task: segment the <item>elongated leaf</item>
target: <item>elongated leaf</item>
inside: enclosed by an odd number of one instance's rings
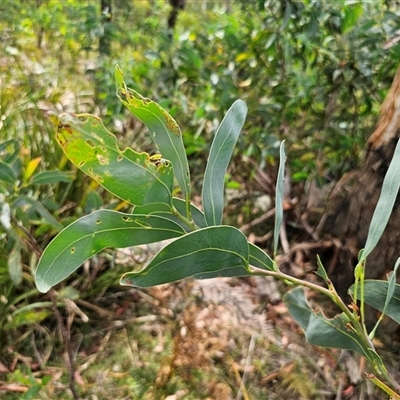
[[[129,110],[134,115],[142,121],[148,128],[162,156],[172,162],[175,176],[185,198],[189,203],[191,189],[190,184],[190,173],[181,131],[175,120],[159,105],[153,101],[143,97],[133,90],[126,87],[121,70],[117,66],[115,74],[117,89],[117,95],[120,100]]]
[[[63,229],[63,225],[55,218],[51,214],[40,202],[28,196],[18,196],[11,206],[12,210],[13,209],[26,205],[30,205],[33,208],[49,223],[55,228],[59,231]]]
[[[192,231],[188,227],[183,221],[179,219],[177,215],[176,215],[171,212],[171,207],[166,204],[162,203],[153,203],[148,205],[140,206],[136,206],[131,214],[136,215],[138,214],[143,215],[154,215],[161,216],[165,218],[174,222],[182,227],[186,231]]]
[[[48,301],[43,301],[41,302],[31,303],[21,307],[19,307],[10,315],[13,317],[19,314],[36,309],[45,308],[51,309],[53,304],[52,302]],[[60,306],[63,304],[61,302],[57,304]]]
[[[4,142],[0,143],[0,151],[2,162],[3,162],[9,166],[10,166],[18,159],[20,159],[20,154],[21,145],[20,140],[15,139],[11,139]],[[0,169],[1,171],[1,166]]]
[[[319,256],[317,254],[317,260],[318,270],[317,268],[316,274],[321,277],[324,281],[326,283],[327,283],[329,278],[327,273],[325,269]]]
[[[5,202],[3,204],[0,200],[0,223],[7,231],[11,229],[12,228],[11,221],[11,211],[10,206],[9,204]]]
[[[153,215],[157,215],[162,216],[175,222],[182,226],[187,232],[193,231],[193,228],[180,219],[175,213],[173,213],[170,206],[166,204],[162,203],[153,203],[143,206],[136,206],[134,209],[133,214]],[[204,215],[199,209],[192,204],[190,204],[191,215],[197,227],[200,228],[206,227]],[[177,198],[173,198],[173,205],[178,212],[182,215],[185,215],[186,207],[186,203],[184,200]]]
[[[400,186],[400,141],[398,141],[394,153],[392,160],[384,179],[380,196],[371,221],[366,242],[361,261],[364,261],[373,250],[381,237],[386,226],[394,206]]]
[[[120,248],[155,242],[184,235],[184,230],[177,224],[162,217],[127,214],[109,210],[99,210],[74,222],[66,228],[48,245],[39,261],[35,274],[36,286],[40,291],[45,292],[71,274],[88,259],[100,251],[108,247],[116,247]]]
[[[17,178],[16,174],[13,168],[8,164],[4,162],[0,161],[0,180],[11,184],[14,184]]]
[[[60,118],[57,136],[57,140],[70,160],[79,168],[95,180],[111,193],[132,204],[139,205],[156,202],[170,203],[173,184],[173,171],[171,163],[166,160],[152,160],[147,153],[138,153],[129,148],[123,151],[119,150],[115,136],[108,132],[101,120],[94,116],[88,115],[75,116],[63,114]]]
[[[55,170],[53,171],[49,171],[41,172],[33,176],[32,179],[31,184],[53,184],[61,182],[65,182],[67,183],[72,182],[75,178],[75,173],[71,171],[63,171]]]
[[[3,195],[8,196],[9,194],[9,193],[4,186],[0,184],[0,194],[5,194]]]
[[[252,265],[259,268],[269,270],[277,270],[277,268],[272,259],[263,251],[255,245],[251,243],[249,243],[250,256],[249,261],[251,266]]]
[[[347,5],[345,8],[345,15],[341,25],[342,32],[345,33],[351,30],[354,28],[362,15],[363,11],[363,7],[362,3],[357,3],[359,4],[355,4]]]
[[[395,288],[396,282],[397,271],[400,264],[400,258],[398,258],[395,265],[394,270],[389,274],[388,281],[388,289],[384,307],[382,313],[385,314],[388,306],[393,296]]]
[[[344,349],[353,350],[371,360],[371,355],[369,349],[364,346],[354,332],[346,325],[347,321],[345,315],[341,314],[331,319],[326,318],[321,312],[314,312],[307,302],[302,287],[298,287],[285,294],[283,300],[293,318],[300,326],[304,330],[307,341],[312,344],[324,347],[330,347]]]
[[[0,153],[6,152],[10,154],[19,153],[20,148],[20,144],[19,140],[15,139],[10,139],[6,141],[0,143]]]
[[[198,228],[203,228],[207,226],[205,219],[204,213],[202,211],[192,204],[190,204],[190,212],[193,220]],[[185,215],[186,205],[186,203],[181,199],[174,197],[173,200],[173,204],[176,209],[183,215]]]
[[[90,188],[86,191],[86,199],[84,207],[84,211],[88,214],[99,209],[103,208],[104,203],[102,198],[100,194],[96,191]]]
[[[381,314],[379,318],[371,332],[370,331],[369,336],[371,339],[374,338],[376,331],[378,328],[386,313],[386,311],[393,296],[395,288],[396,282],[396,280],[397,270],[400,264],[400,258],[398,258],[395,264],[394,270],[389,274],[388,279],[388,288],[387,292],[384,306]]]
[[[228,226],[208,227],[188,234],[176,240],[168,245],[157,254],[148,266],[141,271],[127,273],[122,276],[120,284],[130,286],[147,287],[175,281],[189,277],[196,276],[202,278],[223,275],[223,271],[227,269],[236,269],[248,270],[249,250],[246,238],[238,229]]]
[[[14,329],[21,326],[29,324],[37,324],[39,323],[48,317],[53,314],[52,309],[33,309],[29,310],[25,310],[12,317],[11,320],[4,324],[4,330]]]
[[[391,297],[387,305],[385,306],[388,297],[389,285],[389,281],[375,280],[364,280],[364,302],[374,308],[382,312],[385,310],[385,314],[391,318],[399,324],[400,324],[400,284],[395,284],[393,292]],[[349,288],[349,292],[354,296],[354,284]],[[358,296],[361,295],[359,287],[358,289]]]
[[[23,270],[22,272],[21,253],[21,249],[19,245],[15,245],[15,246],[11,252],[9,253],[7,261],[9,274],[11,278],[11,279],[15,285],[19,285],[22,281],[23,275],[22,277]]]
[[[247,110],[246,104],[241,100],[237,100],[231,107],[226,114],[219,127],[215,135],[210,151],[205,172],[202,193],[202,200],[207,224],[210,226],[220,225],[222,221],[224,202],[224,182],[226,171],[239,135],[245,121]]]
[[[224,277],[245,277],[254,276],[255,274],[250,272],[246,267],[242,266],[239,266],[235,267],[225,268],[213,271],[202,272],[198,274],[195,274],[191,277],[194,279],[208,279]]]
[[[42,157],[37,157],[37,158],[30,160],[23,172],[24,178],[24,182],[28,181],[28,180],[33,174],[39,165],[42,160]]]
[[[280,230],[282,225],[283,219],[283,211],[284,189],[285,163],[286,159],[284,148],[284,141],[281,142],[280,149],[280,160],[277,178],[276,189],[275,219],[274,234],[274,257],[276,256],[279,238]]]

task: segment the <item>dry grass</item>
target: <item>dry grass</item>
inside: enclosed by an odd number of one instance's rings
[[[306,344],[300,330],[290,317],[282,303],[277,298],[277,287],[272,285],[269,293],[264,289],[272,284],[264,279],[220,279],[201,281],[190,281],[156,287],[143,292],[135,289],[121,291],[109,290],[101,297],[90,302],[76,303],[89,320],[82,323],[82,316],[72,307],[65,316],[71,323],[71,343],[74,351],[76,368],[75,376],[77,391],[81,399],[152,399],[206,399],[210,400],[247,399],[379,399],[378,395],[372,392],[368,397],[366,384],[351,382],[352,377],[346,370],[346,365],[357,369],[357,363],[338,362],[340,352],[333,350],[315,348]],[[8,360],[13,360],[1,371],[0,391],[2,399],[71,399],[71,394],[68,385],[67,358],[57,337],[44,336],[37,333],[24,339],[24,353],[10,348]],[[45,352],[49,347],[47,341],[52,341],[50,356],[46,357]],[[37,393],[30,397],[28,390],[36,389]],[[37,359],[47,359],[41,366]],[[274,305],[269,299],[274,298]]]

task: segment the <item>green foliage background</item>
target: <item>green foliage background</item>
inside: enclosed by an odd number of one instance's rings
[[[257,166],[268,171],[276,167],[280,141],[285,140],[292,180],[301,190],[313,178],[322,184],[328,179],[334,179],[358,165],[368,136],[373,131],[381,104],[400,60],[400,45],[395,42],[400,16],[396,2],[379,0],[371,2],[343,0],[335,2],[315,1],[188,1],[173,32],[167,30],[168,4],[163,1],[139,1],[113,0],[112,23],[104,23],[98,1],[50,0],[3,0],[0,5],[0,39],[4,50],[0,56],[0,143],[0,213],[12,226],[0,225],[0,340],[10,340],[15,329],[43,320],[50,312],[32,313],[31,304],[38,300],[31,273],[40,251],[61,228],[84,214],[102,206],[122,210],[124,205],[116,202],[69,164],[54,140],[54,127],[48,115],[64,112],[90,112],[101,116],[123,145],[137,145],[153,154],[154,149],[145,127],[126,113],[115,95],[114,69],[117,63],[124,72],[127,85],[159,103],[171,113],[181,128],[191,167],[192,181],[200,183],[212,137],[223,116],[236,99],[244,99],[248,108],[248,117],[237,146],[230,180],[251,183]],[[111,40],[110,54],[99,54],[99,39],[105,36]],[[101,291],[117,279],[110,272],[110,280],[103,279],[96,290]],[[54,176],[43,183],[38,177],[42,172],[54,172]],[[81,297],[93,295],[93,290],[80,293]],[[38,301],[37,309],[42,310],[43,304]]]

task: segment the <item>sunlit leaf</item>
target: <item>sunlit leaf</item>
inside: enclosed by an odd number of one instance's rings
[[[130,286],[147,287],[175,281],[190,277],[206,278],[218,276],[224,276],[224,270],[230,269],[230,273],[236,274],[241,272],[245,274],[250,272],[248,268],[249,250],[246,238],[238,229],[227,226],[208,227],[188,234],[174,241],[163,248],[153,259],[148,266],[141,271],[127,273],[122,276],[120,284]]]
[[[341,27],[343,33],[345,33],[349,31],[353,28],[354,28],[357,23],[362,15],[363,11],[363,6],[362,2],[357,4],[352,4],[345,7],[345,14]]]
[[[10,320],[4,325],[4,329],[14,329],[20,326],[31,324],[38,323],[42,321],[54,313],[48,308],[40,309],[34,308],[23,309],[11,316]]]
[[[82,265],[85,261],[100,251],[108,247],[121,248],[155,242],[180,236],[184,233],[183,229],[174,222],[158,216],[148,216],[127,214],[109,210],[99,210],[74,222],[57,235],[44,251],[37,267],[35,275],[36,285],[40,291],[45,292],[66,278]]]
[[[241,100],[237,100],[227,112],[216,133],[210,151],[204,177],[202,193],[202,199],[206,221],[209,226],[220,225],[222,221],[224,202],[224,183],[226,171],[239,135],[244,124],[247,112],[247,105]]]
[[[63,113],[60,118],[57,136],[57,140],[70,160],[79,168],[110,192],[131,204],[138,205],[155,202],[161,202],[170,203],[173,184],[173,171],[171,163],[166,160],[152,160],[147,153],[138,153],[129,148],[122,151],[118,148],[115,136],[106,129],[100,119],[94,116],[86,115],[75,116]]]
[[[24,181],[27,181],[32,175],[35,171],[39,165],[42,159],[42,157],[38,157],[30,161],[24,171]]]
[[[124,81],[122,71],[117,67],[115,73],[117,88],[117,95],[121,101],[129,110],[134,115],[142,121],[148,128],[162,156],[173,164],[174,174],[185,198],[188,203],[191,189],[189,168],[180,128],[172,117],[159,105],[153,101],[143,97],[135,91],[127,87]]]
[[[3,161],[9,165],[10,165],[19,158],[20,158],[20,148],[21,150],[20,140],[15,139],[11,139],[4,142],[0,143],[0,152],[2,157],[2,161]]]

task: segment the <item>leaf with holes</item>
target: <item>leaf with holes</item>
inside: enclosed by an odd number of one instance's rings
[[[238,229],[228,226],[220,226],[216,227],[209,227],[189,233],[164,247],[142,271],[125,273],[121,278],[120,283],[127,286],[147,287],[180,280],[187,277],[204,278],[211,278],[219,276],[247,276],[251,275],[249,268],[249,246],[245,236]]]
[[[155,242],[180,236],[186,232],[177,224],[160,216],[151,216],[127,214],[109,210],[99,210],[74,222],[58,234],[45,250],[36,269],[35,278],[37,288],[42,292],[46,292],[53,286],[65,279],[77,269],[88,259],[100,251],[108,247],[120,248]]]
[[[143,97],[135,91],[127,87],[124,81],[122,71],[117,66],[115,74],[117,89],[117,95],[120,100],[129,110],[134,115],[142,121],[148,128],[162,156],[172,162],[175,176],[188,205],[190,198],[190,176],[188,163],[180,129],[176,122],[167,111],[163,109],[160,105],[149,99]]]
[[[171,163],[167,160],[150,157],[147,153],[138,153],[129,148],[122,151],[118,148],[115,136],[107,130],[100,119],[91,115],[79,115],[61,114],[57,135],[57,140],[67,156],[75,165],[113,194],[131,204],[140,205],[156,202],[171,203],[171,194],[173,186],[173,171]]]

